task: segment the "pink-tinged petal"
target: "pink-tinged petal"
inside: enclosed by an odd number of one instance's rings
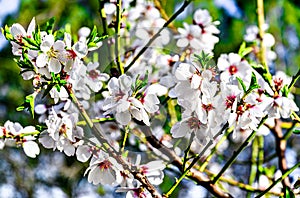
[[[54,72],[56,74],[60,72],[62,67],[60,62],[58,62],[60,61],[54,58],[51,58],[49,62],[49,72]]]
[[[38,154],[39,156],[40,150],[37,143],[33,141],[27,141],[23,143],[23,149],[25,153],[28,157],[35,158]]]
[[[13,24],[10,30],[11,33],[14,38],[17,39],[20,37],[22,37],[26,36],[26,32],[24,28],[20,24],[16,23],[17,24]]]
[[[37,67],[43,67],[47,64],[48,60],[48,56],[45,54],[41,54],[37,57],[36,62]]]

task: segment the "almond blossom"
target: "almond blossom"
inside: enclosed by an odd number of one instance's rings
[[[37,138],[33,135],[38,133],[35,128],[36,127],[30,126],[26,126],[24,129],[18,122],[14,123],[10,121],[6,121],[3,127],[0,127],[0,148],[3,149],[4,145],[9,141],[13,141],[16,145],[21,145],[23,149],[25,154],[29,157],[34,158],[38,155],[39,155],[40,151],[38,144],[34,141]]]

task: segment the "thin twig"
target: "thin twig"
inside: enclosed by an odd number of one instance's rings
[[[158,150],[169,158],[170,162],[180,170],[181,170],[183,163],[180,157],[171,149],[167,147],[163,144],[152,134],[151,129],[147,126],[140,126],[141,131],[143,132],[146,137],[148,143],[150,143],[152,147],[156,148]],[[187,176],[189,178],[196,182],[197,184],[202,186],[215,196],[219,198],[229,198],[233,196],[226,192],[225,192],[216,185],[212,184],[210,180],[204,174],[193,168],[192,168]],[[216,134],[217,135],[220,133]]]
[[[255,137],[256,133],[256,131],[253,131],[242,144],[238,149],[238,150],[234,152],[232,156],[227,162],[218,174],[213,180],[212,183],[215,184],[226,170],[230,167],[237,157],[248,145],[253,139]],[[261,121],[258,126],[258,129],[264,123],[267,118],[267,116],[265,116]]]
[[[281,126],[281,121],[278,119],[275,120],[275,125],[271,130],[271,131],[275,138],[276,144],[276,151],[278,158],[278,162],[279,168],[283,174],[287,171],[288,167],[287,168],[287,163],[285,155],[286,147],[286,141],[284,138]],[[282,182],[283,187],[290,186],[290,182],[288,177],[286,177]]]
[[[87,125],[91,130],[93,134],[102,145],[113,158],[120,164],[121,164],[124,169],[125,170],[130,172],[134,177],[136,179],[140,182],[141,182],[142,186],[148,190],[153,198],[159,198],[163,197],[161,195],[148,180],[144,173],[138,170],[133,170],[133,166],[128,165],[128,164],[122,157],[118,151],[112,146],[109,143],[103,136],[102,134],[103,134],[99,126],[94,124],[80,102],[79,101],[73,92],[74,91],[70,88],[67,89],[72,100],[77,106],[82,116],[85,120],[87,124]]]
[[[274,182],[263,192],[254,198],[259,198],[266,194],[268,192],[277,184],[281,181],[283,180],[296,169],[299,167],[300,167],[300,162],[298,163],[288,170],[279,178]]]
[[[139,58],[148,48],[154,41],[157,37],[159,37],[161,32],[175,19],[178,15],[182,13],[185,9],[192,1],[193,0],[185,0],[182,6],[172,15],[168,21],[166,21],[162,28],[160,28],[158,32],[154,35],[152,37],[148,42],[139,52],[128,65],[125,69],[125,72],[127,72],[130,68]]]
[[[124,74],[124,69],[121,61],[120,54],[120,47],[121,49],[120,40],[120,35],[121,19],[122,18],[121,16],[122,0],[117,0],[116,17],[115,37],[115,52],[116,62],[120,75]]]

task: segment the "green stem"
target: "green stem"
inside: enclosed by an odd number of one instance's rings
[[[248,145],[253,139],[255,137],[256,133],[256,131],[253,131],[243,143],[239,148],[238,150],[234,152],[231,158],[227,162],[218,174],[213,180],[212,183],[215,184],[226,170],[230,167],[237,157]],[[264,123],[267,118],[267,116],[265,116],[261,121],[258,126],[258,128]]]
[[[124,68],[121,61],[120,54],[120,47],[121,49],[120,40],[120,35],[121,19],[121,14],[122,0],[117,0],[116,17],[115,37],[115,52],[116,62],[120,75],[124,74]]]
[[[219,146],[226,140],[228,136],[231,132],[232,131],[228,129],[227,131],[226,129],[226,132],[211,151],[207,158],[205,160],[200,167],[199,171],[202,172],[204,171],[209,162],[212,158],[213,156],[216,152]]]
[[[125,147],[129,132],[129,128],[128,124],[125,128],[125,131],[122,143],[121,152],[122,154],[124,151]]]
[[[190,148],[195,136],[195,135],[196,134],[192,133],[189,140],[189,144],[184,153],[184,156],[182,168],[183,173],[185,171],[185,167],[187,162],[189,159],[188,155],[189,155]]]
[[[115,119],[113,118],[94,118],[96,119],[92,119],[90,120],[94,123],[100,123],[104,122],[115,121]],[[78,121],[77,124],[79,126],[85,126],[86,125],[86,121],[82,120],[84,121]]]
[[[148,42],[139,52],[128,65],[125,69],[125,72],[127,72],[130,68],[139,58],[148,48],[157,37],[159,37],[161,32],[180,14],[184,11],[187,6],[193,1],[191,0],[185,0],[182,6],[170,17],[168,21],[166,21],[162,28],[160,28],[158,32],[154,35],[152,37]]]
[[[181,176],[169,190],[164,196],[164,197],[168,198],[173,192],[182,180],[182,179],[186,177],[189,172],[198,161],[203,155],[210,146],[213,145],[214,140],[223,133],[223,132],[226,128],[227,130],[228,124],[227,122],[222,128],[206,145],[202,150],[193,160],[190,164],[185,170]]]
[[[265,136],[261,135],[257,137],[258,139],[258,159],[257,163],[258,167],[258,176],[263,172],[263,168],[264,156],[264,137]]]
[[[289,93],[299,78],[300,76],[300,68],[297,73],[297,74],[292,77],[292,80],[288,87]]]
[[[195,158],[194,159],[189,166],[183,173],[180,177],[179,180],[178,178],[174,184],[164,196],[164,197],[168,198],[173,192],[175,190],[182,180],[183,179],[184,179],[189,172],[190,170],[200,158],[205,152],[213,143],[213,140],[210,140],[202,150],[200,154],[199,152],[199,155]]]
[[[292,124],[292,125],[287,131],[284,135],[283,138],[284,140],[288,140],[289,138],[293,133],[293,131],[295,127],[297,124],[297,123],[295,120]]]
[[[279,178],[268,187],[265,191],[261,193],[257,196],[254,198],[259,198],[266,194],[269,191],[277,184],[283,180],[291,173],[296,169],[299,167],[300,167],[300,162],[298,163],[288,170]]]
[[[264,35],[264,29],[263,27],[265,23],[264,16],[264,7],[263,0],[257,0],[257,6],[258,20],[259,34],[261,42],[260,50],[260,54],[259,58],[261,63],[265,68],[267,72],[268,74],[269,72],[269,71],[266,59],[266,49],[265,45],[263,41]]]
[[[254,139],[252,145],[252,149],[251,166],[249,180],[249,185],[252,185],[254,183],[257,173],[257,166],[258,150],[259,150],[258,147],[258,137]],[[251,193],[249,191],[247,194],[247,198],[250,198],[251,197]]]

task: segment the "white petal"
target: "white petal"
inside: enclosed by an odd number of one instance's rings
[[[53,49],[56,51],[63,51],[65,47],[65,43],[63,41],[59,40],[55,42],[53,46]]]
[[[76,151],[76,156],[78,161],[83,162],[89,161],[88,160],[91,156],[91,152],[89,151],[90,147],[86,145],[81,145],[83,146],[79,146]]]
[[[129,112],[130,111],[126,111],[124,112],[116,113],[115,118],[116,116],[116,119],[119,123],[123,125],[127,125],[130,121],[131,120],[131,116]]]
[[[177,46],[183,48],[187,46],[188,46],[189,42],[187,38],[182,38],[178,40],[176,44]]]
[[[17,23],[15,24],[13,24],[10,30],[12,35],[15,39],[18,39],[19,36],[23,36],[22,37],[26,36],[26,33],[24,27]]]
[[[40,152],[40,150],[37,143],[33,141],[26,141],[28,142],[24,142],[23,145],[23,149],[25,153],[28,157],[35,158]]]
[[[73,47],[73,49],[76,54],[80,59],[85,57],[88,53],[88,48],[85,42],[79,41],[75,43]]]
[[[54,72],[56,74],[60,72],[61,70],[61,66],[62,68],[60,61],[55,58],[51,58],[49,62],[49,72]]]
[[[28,27],[27,31],[27,35],[32,37],[32,33],[35,32],[35,28],[36,24],[35,21],[35,17],[33,17]]]
[[[36,62],[37,67],[43,67],[47,64],[48,60],[48,56],[47,55],[43,53],[44,54],[41,54],[37,57]]]

